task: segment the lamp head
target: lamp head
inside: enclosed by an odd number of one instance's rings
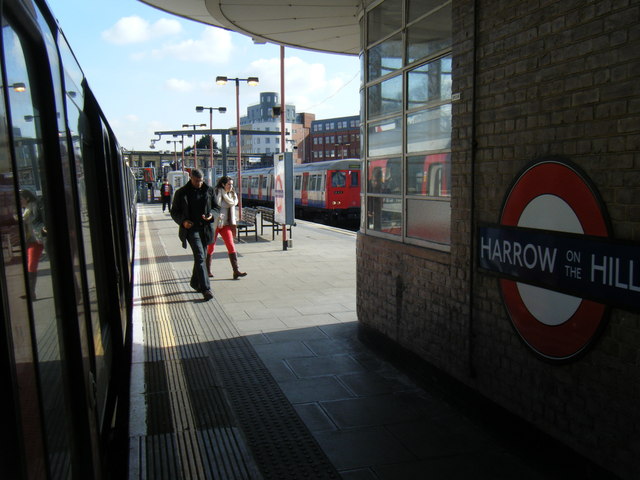
[[[11,85],[9,86],[15,90],[13,91],[19,92],[21,93],[26,91],[26,87],[25,83],[19,82]]]
[[[226,107],[219,107],[218,110],[221,113],[226,113],[227,109]]]
[[[190,126],[188,124],[184,124],[183,123],[182,128],[186,128]]]
[[[226,76],[217,76],[216,79],[216,84],[221,85],[225,85],[227,82],[228,81]]]
[[[205,109],[204,108],[203,106],[197,106],[195,107],[196,111],[197,112],[201,112]]]
[[[247,80],[248,85],[253,86],[257,86],[259,83],[259,78],[257,77],[249,77]]]

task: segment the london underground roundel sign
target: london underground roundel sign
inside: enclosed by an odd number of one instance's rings
[[[615,292],[630,309],[639,303],[640,295],[635,295],[633,288],[640,290],[640,263],[634,273],[633,254],[630,250],[629,257],[611,257],[610,230],[607,214],[598,194],[589,181],[575,166],[563,160],[548,159],[535,162],[523,170],[515,180],[504,201],[499,225],[480,227],[479,246],[479,266],[500,276],[499,284],[505,305],[514,327],[525,343],[539,355],[551,360],[566,360],[582,352],[596,337],[606,318],[608,290],[627,290],[624,292]]]

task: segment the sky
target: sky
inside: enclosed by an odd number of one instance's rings
[[[121,146],[128,150],[148,150],[155,131],[180,130],[183,124],[209,124],[209,111],[196,113],[195,106],[227,107],[226,114],[213,111],[213,128],[230,128],[236,125],[235,82],[220,86],[215,83],[215,77],[220,75],[235,78],[259,77],[260,85],[253,87],[240,82],[240,113],[245,116],[248,105],[259,104],[259,92],[280,92],[280,46],[272,44],[254,44],[249,37],[168,14],[135,0],[47,0],[77,59]],[[359,64],[358,57],[314,52],[287,47],[285,51],[285,101],[296,106],[296,112],[314,113],[317,120],[359,114]],[[167,136],[155,144],[159,150],[173,150],[173,144],[166,144]]]

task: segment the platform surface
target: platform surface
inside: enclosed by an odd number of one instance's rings
[[[556,466],[529,442],[518,443],[453,403],[413,380],[358,341],[356,306],[356,233],[301,221],[293,229],[292,247],[283,251],[281,232],[273,242],[269,231],[255,241],[253,234],[237,243],[240,268],[249,275],[234,281],[225,246],[219,238],[213,260],[213,300],[206,302],[188,286],[193,264],[191,252],[180,247],[176,225],[158,204],[140,204],[138,214],[130,441],[130,479],[310,479],[339,478],[351,480],[446,479],[571,479],[571,465]]]

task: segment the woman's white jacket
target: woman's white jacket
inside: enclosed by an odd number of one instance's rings
[[[236,225],[237,223],[235,206],[238,204],[238,198],[234,190],[227,192],[223,189],[219,188],[216,191],[216,201],[220,207],[220,215],[224,222],[224,224],[231,225]]]

